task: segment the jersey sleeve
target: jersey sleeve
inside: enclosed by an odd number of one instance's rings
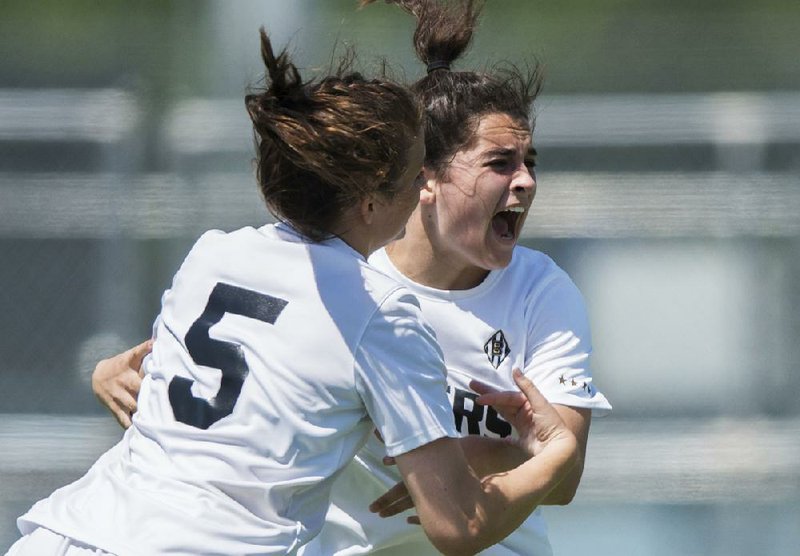
[[[550,279],[528,299],[526,314],[530,351],[526,356],[525,374],[533,381],[551,403],[591,409],[594,416],[599,417],[610,412],[611,406],[606,398],[594,385],[589,361],[592,348],[590,330],[584,301],[577,287],[563,271],[556,269]]]
[[[355,359],[356,386],[376,427],[381,434],[389,456],[396,456],[443,437],[457,437],[452,411],[446,393],[446,373],[442,353],[436,341],[434,332],[423,320],[417,298],[401,288],[390,295],[372,317],[356,350]]]

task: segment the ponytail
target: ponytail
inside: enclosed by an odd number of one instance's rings
[[[257,154],[257,180],[268,208],[278,219],[287,221],[309,238],[316,241],[330,237],[334,226],[344,211],[369,194],[378,193],[391,197],[395,192],[395,183],[404,172],[408,150],[421,127],[421,111],[415,98],[409,90],[385,78],[368,80],[358,73],[349,70],[353,57],[345,58],[335,73],[318,81],[304,81],[284,49],[276,56],[267,33],[261,28],[261,53],[265,68],[266,88],[245,96],[245,104],[253,125]]]

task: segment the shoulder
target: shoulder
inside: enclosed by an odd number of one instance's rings
[[[205,255],[222,251],[232,254],[239,252],[243,253],[258,235],[258,231],[251,227],[246,227],[230,232],[217,229],[208,230],[201,235],[195,242],[190,250],[187,258]]]
[[[368,261],[362,263],[361,273],[368,286],[369,290],[373,292],[375,296],[381,299],[382,304],[388,308],[405,307],[413,307],[418,311],[420,303],[404,281],[400,279],[397,275],[383,250],[379,250],[370,257]]]
[[[534,298],[555,296],[571,298],[575,297],[580,298],[581,294],[571,277],[546,254],[526,247],[519,246],[514,249],[514,255],[511,263],[507,269],[507,277],[516,287],[524,291],[525,297]]]
[[[514,296],[522,304],[526,322],[529,326],[543,337],[558,330],[570,330],[588,336],[588,318],[586,304],[579,289],[567,273],[562,269],[548,256],[543,253],[519,246],[514,252],[514,257],[508,268],[508,275],[503,279],[508,281],[500,286],[504,291]]]
[[[238,267],[245,266],[252,256],[258,249],[256,242],[258,234],[257,230],[250,228],[244,228],[231,232],[215,229],[207,231],[197,239],[188,252],[177,271],[177,275],[190,273],[194,275],[214,273],[237,266]]]
[[[340,245],[315,244],[307,247],[313,270],[313,287],[319,296],[328,313],[346,320],[355,333],[357,343],[373,340],[391,342],[396,335],[396,326],[401,325],[407,328],[418,326],[421,319],[420,303],[408,288],[381,271],[373,267],[364,260],[355,256]]]
[[[424,344],[432,344],[438,349],[433,330],[425,318],[418,298],[405,286],[397,282],[390,277],[372,268],[367,268],[365,280],[367,292],[371,295],[374,303],[374,309],[367,325],[369,332],[366,336],[365,341],[398,345],[410,342],[411,345],[418,345],[418,341]]]

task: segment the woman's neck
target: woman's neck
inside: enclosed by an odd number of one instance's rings
[[[414,222],[409,222],[405,236],[391,243],[386,249],[388,255],[393,265],[404,275],[414,282],[429,287],[442,290],[465,290],[473,288],[480,284],[490,271],[467,264],[446,250],[437,248],[430,240],[421,226],[416,226]]]

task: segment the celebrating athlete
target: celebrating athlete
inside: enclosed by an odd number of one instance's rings
[[[532,107],[541,83],[537,70],[525,75],[512,67],[484,73],[450,69],[470,43],[479,12],[474,3],[465,1],[449,10],[430,0],[396,2],[418,18],[413,43],[428,72],[413,87],[424,108],[426,153],[420,203],[408,223],[405,236],[372,255],[368,262],[407,286],[417,296],[443,350],[447,371],[448,390],[459,434],[508,438],[512,429],[492,408],[475,403],[487,387],[471,383],[474,379],[501,390],[513,389],[512,368],[517,367],[536,383],[578,439],[581,459],[562,482],[542,499],[541,505],[570,503],[581,479],[591,417],[607,413],[611,407],[593,383],[589,361],[591,341],[584,303],[572,280],[544,254],[516,245],[536,192]],[[385,446],[372,438],[333,485],[332,506],[321,534],[302,550],[307,554],[433,554],[437,552],[422,531],[401,517],[382,518],[410,508],[412,501],[403,485],[394,486],[402,477],[395,467],[384,465]],[[93,377],[93,390],[125,427],[136,408],[137,356],[131,352],[100,363]],[[552,554],[541,509],[536,509],[520,528],[484,554]],[[509,468],[527,456],[523,453],[497,447],[470,462],[479,474]]]
[[[409,221],[405,235],[371,256],[368,262],[408,287],[419,298],[424,315],[435,331],[445,359],[449,393],[458,430],[464,436],[508,437],[512,428],[492,408],[475,403],[486,387],[470,383],[477,380],[498,390],[513,390],[512,370],[519,367],[540,389],[579,440],[581,459],[566,478],[540,502],[544,506],[570,503],[580,482],[592,414],[604,415],[612,408],[594,384],[589,364],[591,341],[584,301],[571,279],[547,255],[516,245],[536,193],[535,152],[532,143],[532,105],[539,91],[541,79],[537,70],[525,74],[511,67],[490,74],[450,69],[470,43],[479,12],[475,2],[465,1],[447,6],[431,0],[396,0],[399,5],[417,17],[414,46],[427,71],[412,87],[425,109],[426,156],[420,202]],[[385,448],[373,438],[333,485],[332,506],[321,534],[304,549],[306,556],[350,555],[372,553],[383,556],[424,555],[437,553],[420,529],[399,518],[378,519],[410,508],[411,500],[395,483],[401,479],[396,469],[383,463]],[[539,556],[553,554],[540,507],[513,533],[481,554]],[[490,455],[472,460],[477,471],[485,473],[509,468],[525,454],[493,448]],[[390,495],[371,505],[372,500],[391,488]]]
[[[17,521],[24,536],[10,550],[11,556],[53,554],[293,554],[317,534],[323,524],[332,484],[376,427],[386,453],[394,458],[425,534],[436,549],[451,554],[473,553],[495,543],[515,528],[573,468],[578,454],[576,438],[529,380],[518,372],[513,377],[528,401],[504,413],[523,434],[516,445],[525,455],[510,472],[478,478],[467,464],[445,392],[445,365],[431,329],[422,320],[418,301],[406,287],[368,265],[365,258],[399,234],[419,200],[424,146],[420,109],[409,91],[385,79],[368,80],[352,72],[305,83],[285,52],[275,56],[269,39],[262,29],[262,55],[267,71],[267,89],[245,97],[258,142],[258,179],[266,203],[281,223],[227,233],[207,231],[192,248],[162,299],[151,353],[145,361],[136,415],[120,443],[102,456],[83,477],[39,502]]]

